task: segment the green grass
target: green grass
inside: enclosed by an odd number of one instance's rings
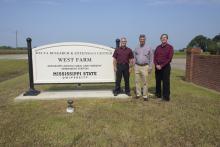
[[[174,56],[172,57],[177,58],[186,58],[186,53],[185,52],[175,51],[174,54]]]
[[[184,77],[184,72],[177,70],[173,70],[171,80],[171,101],[167,103],[161,102],[152,98],[149,102],[145,102],[141,99],[128,99],[124,100],[108,99],[95,99],[91,100],[87,99],[75,100],[74,104],[76,111],[72,114],[65,113],[66,105],[66,100],[46,101],[36,101],[14,102],[15,97],[28,88],[28,78],[27,74],[22,75],[0,83],[0,146],[115,146],[173,146],[177,147],[180,146],[220,146],[220,94],[216,92],[187,83],[182,80]],[[58,89],[72,89],[77,87],[73,85],[47,85],[43,86],[37,86],[37,89],[47,90]],[[152,74],[149,87],[150,91],[154,92],[154,79]],[[131,77],[131,87],[134,88],[133,75]],[[92,86],[90,85],[82,85],[82,90]],[[103,87],[103,85],[100,86],[96,85],[97,89]],[[112,85],[107,86],[109,89]]]
[[[0,49],[0,55],[3,54],[27,54],[27,50],[23,49]]]
[[[14,77],[21,75],[27,72],[27,66],[28,68],[27,61],[23,60],[0,60],[0,68],[1,66],[0,75],[0,82],[6,80],[7,80]]]
[[[175,51],[174,54],[173,58],[186,58],[186,52]],[[210,53],[208,52],[202,52],[201,55],[210,55]]]

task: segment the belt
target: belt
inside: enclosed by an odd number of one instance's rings
[[[148,65],[148,63],[142,64],[135,63],[135,64],[140,66],[144,66]]]

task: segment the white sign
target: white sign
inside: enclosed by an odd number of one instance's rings
[[[59,43],[42,46],[32,49],[33,68],[34,84],[47,83],[94,83],[111,82],[115,82],[114,72],[113,67],[112,57],[114,49],[109,47],[95,44],[76,42],[69,42],[65,43]]]

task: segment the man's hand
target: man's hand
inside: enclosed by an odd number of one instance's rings
[[[130,74],[132,70],[132,69],[130,66],[129,71]]]
[[[163,68],[159,65],[156,65],[156,67],[159,71],[160,70]]]
[[[117,67],[114,67],[114,72],[117,72]]]
[[[117,70],[117,62],[115,58],[113,58],[113,62],[114,72],[118,71]]]

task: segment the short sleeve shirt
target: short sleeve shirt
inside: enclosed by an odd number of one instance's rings
[[[116,49],[115,50],[113,56],[116,60],[118,62],[116,63],[123,64],[129,63],[129,60],[134,58],[134,56],[132,50],[130,48],[126,47],[124,48],[120,47]]]

